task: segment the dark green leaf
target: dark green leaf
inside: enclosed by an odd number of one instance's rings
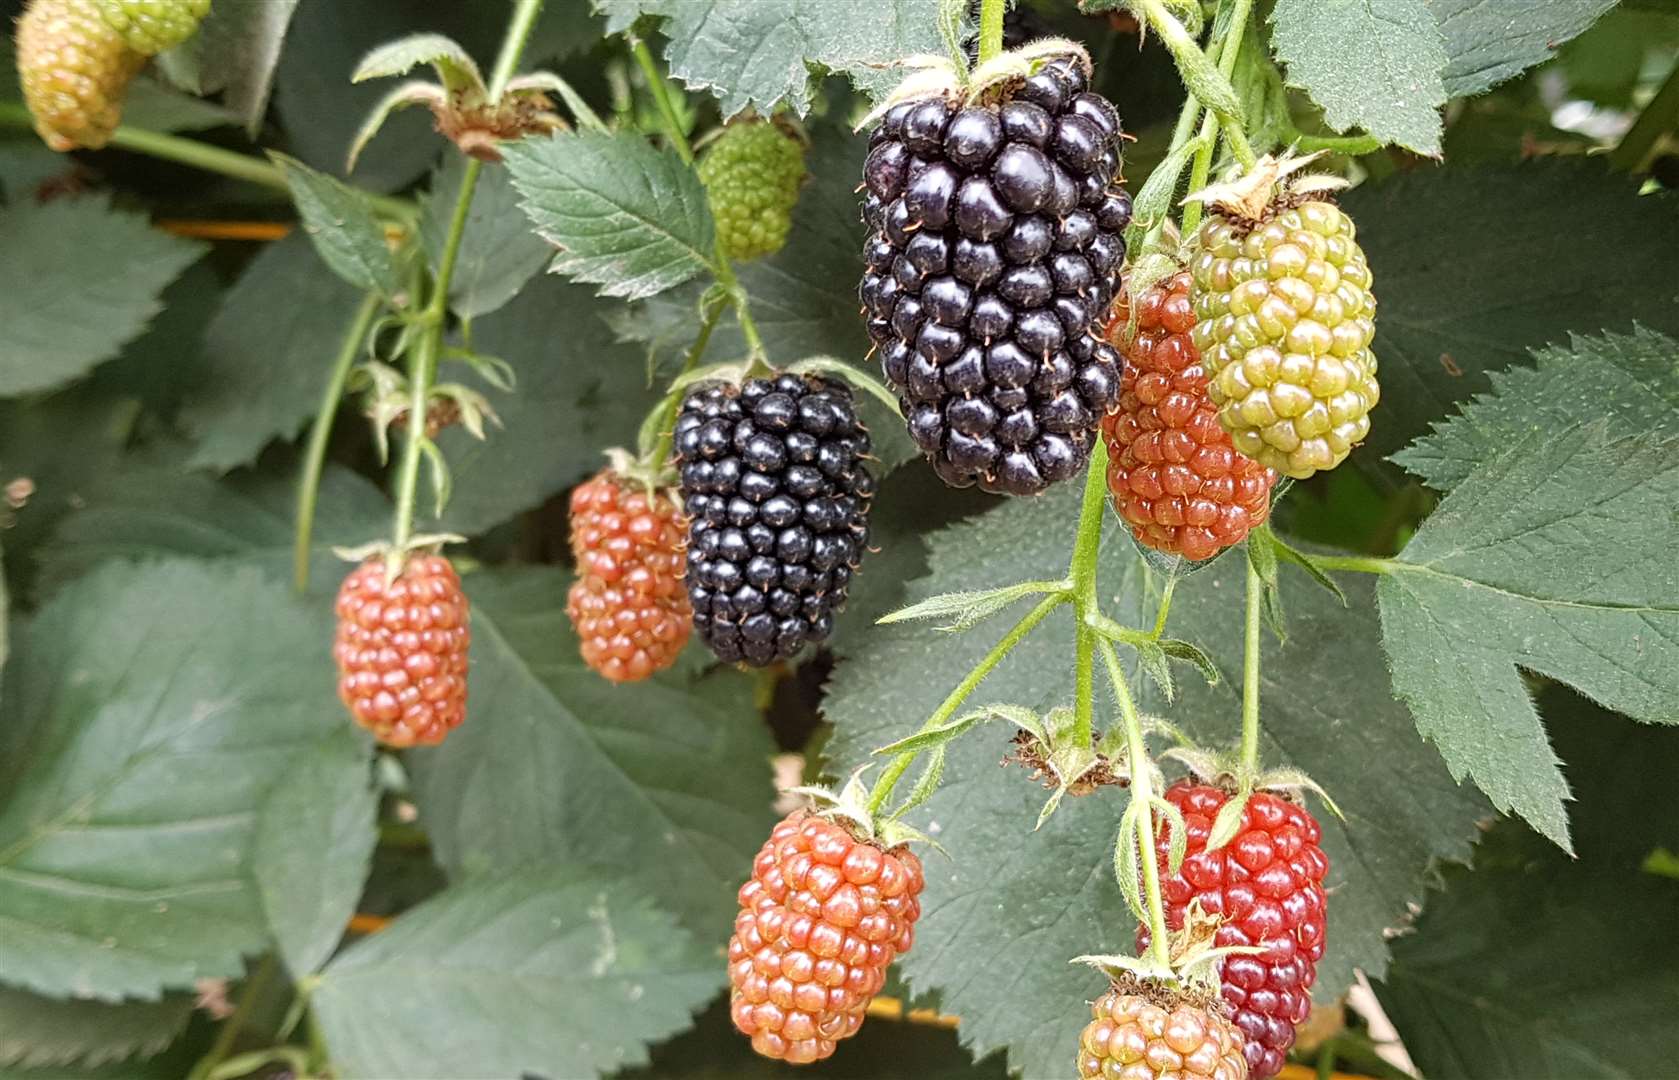
[[[1079,954],[1130,951],[1132,923],[1109,866],[1119,814],[1112,792],[1066,801],[1042,830],[1031,832],[1043,794],[1017,770],[998,770],[1005,733],[982,731],[950,745],[944,786],[909,823],[935,830],[953,858],[927,861],[928,884],[916,947],[901,964],[917,991],[941,993],[943,1010],[962,1017],[962,1042],[981,1056],[1006,1045],[1011,1066],[1029,1076],[1063,1075],[1084,1017],[1067,1002],[1099,993],[1100,979],[1067,963]],[[1316,588],[1291,591],[1293,635],[1287,648],[1265,647],[1263,764],[1300,766],[1326,785],[1348,814],[1347,824],[1321,814],[1336,900],[1317,992],[1330,999],[1346,988],[1355,966],[1379,973],[1387,960],[1383,932],[1404,918],[1433,859],[1463,857],[1486,805],[1473,790],[1455,786],[1400,704],[1368,693],[1387,676],[1367,588],[1355,592],[1351,610]],[[992,624],[955,636],[912,625],[877,627],[849,644],[834,675],[824,713],[835,723],[829,772],[843,775],[879,746],[912,732],[1003,632]],[[909,587],[910,601],[950,590],[995,587],[1015,576],[1059,573],[1071,550],[1079,492],[1069,484],[1036,500],[1016,501],[930,536],[932,574]],[[1167,633],[1202,646],[1226,677],[1217,687],[1183,679],[1177,702],[1164,714],[1209,743],[1233,741],[1237,735],[1242,642],[1243,561],[1228,559],[1178,583]],[[1025,640],[976,691],[972,704],[1007,700],[1040,709],[1070,703],[1073,686],[1072,622],[1056,613]],[[1154,609],[1140,560],[1112,526],[1101,555],[1101,594],[1121,623],[1152,625]],[[1146,710],[1163,711],[1160,700],[1133,680]],[[1369,763],[1379,762],[1387,780],[1372,783]],[[1117,722],[1110,713],[1096,718],[1103,729]],[[935,672],[931,678],[906,678],[904,672]]]
[[[725,925],[734,907],[733,882],[744,879],[752,856],[768,831],[772,792],[766,760],[774,749],[766,729],[751,721],[751,681],[730,671],[693,683],[673,673],[636,685],[612,686],[582,664],[565,608],[566,577],[554,570],[469,575],[466,583],[474,605],[472,716],[442,747],[413,754],[415,797],[441,862],[456,878],[551,861],[586,863],[620,876],[696,929]],[[626,844],[640,845],[641,856],[626,864]]]
[[[1565,681],[1604,704],[1646,722],[1679,723],[1679,574],[1672,559],[1652,558],[1679,522],[1679,441],[1645,437],[1611,440],[1603,424],[1532,433],[1468,476],[1426,521],[1379,584],[1384,642],[1391,662],[1394,689],[1411,707],[1421,732],[1436,743],[1456,777],[1470,777],[1500,809],[1519,814],[1559,846],[1570,847],[1566,802],[1570,792],[1517,667]]]
[[[168,132],[195,131],[231,125],[239,122],[238,118],[220,105],[173,90],[150,78],[142,77],[132,82],[123,107],[123,122],[127,125]]]
[[[376,795],[372,788],[369,764],[370,740],[347,724],[299,758],[275,783],[273,791],[258,813],[253,844],[254,877],[279,952],[294,979],[312,974],[325,963],[338,943],[361,895],[376,840]]]
[[[690,1026],[692,1012],[712,995],[723,978],[723,966],[711,947],[698,944],[631,884],[565,864],[458,883],[344,954],[324,972],[312,1000],[336,1069],[353,1076],[439,1077],[544,1075],[579,1079],[648,1061],[646,1044]]]
[[[1508,167],[1408,172],[1385,183],[1364,185],[1346,194],[1342,204],[1359,225],[1359,239],[1369,258],[1380,303],[1374,351],[1380,362],[1383,397],[1372,417],[1372,438],[1360,453],[1369,459],[1394,452],[1449,413],[1451,405],[1490,388],[1486,373],[1528,361],[1527,350],[1564,339],[1571,330],[1628,329],[1636,322],[1679,336],[1679,295],[1671,286],[1671,251],[1679,249],[1679,214],[1672,193],[1638,197],[1636,183],[1608,173],[1598,162],[1551,159]]]
[[[1518,366],[1503,372],[1488,372],[1494,393],[1476,398],[1458,415],[1435,425],[1434,431],[1393,456],[1393,460],[1439,491],[1449,491],[1480,465],[1496,457],[1511,444],[1536,433],[1553,432],[1602,419],[1616,432],[1657,432],[1679,437],[1679,342],[1639,327],[1630,336],[1572,337],[1569,344],[1534,351],[1535,367]]]
[[[595,6],[609,16],[608,32],[624,32],[643,14],[669,18],[662,28],[668,43],[665,54],[673,74],[693,88],[715,92],[726,117],[751,106],[767,116],[781,102],[802,115],[812,103],[809,64],[849,74],[859,85],[878,90],[897,82],[904,72],[888,66],[907,55],[943,52],[938,32],[939,0],[852,0],[846,3],[810,3],[799,0],[711,0],[701,5],[684,0],[596,0]]]
[[[293,437],[316,411],[323,384],[359,304],[360,295],[323,266],[306,238],[295,234],[262,251],[228,293],[207,331],[204,344],[205,376],[188,394],[181,419],[198,442],[189,464],[223,471],[252,462],[270,440]]]
[[[463,319],[472,319],[502,308],[539,271],[552,255],[552,248],[529,230],[529,223],[519,211],[510,175],[505,169],[481,169],[450,287],[450,307]],[[441,255],[465,168],[465,158],[454,154],[434,175],[431,189],[424,201],[421,234],[429,262],[435,268]]]
[[[256,818],[278,779],[345,724],[327,667],[327,612],[304,604],[254,570],[174,560],[147,565],[111,564],[67,587],[31,622],[19,641],[5,692],[6,723],[0,733],[0,963],[8,979],[41,993],[116,1000],[191,985],[199,978],[237,975],[243,954],[260,950],[269,936],[254,876]]]
[[[611,136],[588,132],[522,141],[506,148],[506,165],[523,200],[522,205],[541,236],[560,248],[551,270],[601,287],[600,294],[634,299],[653,295],[705,271],[714,255],[714,227],[704,190],[696,174],[671,151],[656,149],[638,135]]]
[[[261,3],[224,3],[215,6],[192,39],[161,57],[159,63],[176,83],[200,96],[220,92],[225,105],[254,136],[265,114],[281,50],[298,0],[267,0]]]
[[[1525,0],[1517,7],[1504,0],[1427,0],[1438,21],[1448,57],[1443,79],[1449,97],[1477,95],[1530,67],[1552,58],[1559,46],[1588,28],[1599,17],[1615,5],[1616,0]]]
[[[158,298],[165,286],[207,250],[204,244],[171,236],[151,228],[144,215],[113,209],[103,196],[40,203],[24,199],[0,212],[0,396],[11,396],[56,387],[84,375],[97,364],[114,356],[123,343],[137,336],[161,307]]]
[[[1447,97],[1440,74],[1448,62],[1439,27],[1424,0],[1384,0],[1379,4],[1314,0],[1278,0],[1272,12],[1273,49],[1287,67],[1288,84],[1304,89],[1323,110],[1326,123],[1338,132],[1357,127],[1380,139],[1433,157],[1440,153],[1441,123],[1439,112]]]
[[[157,1053],[178,1035],[191,1015],[195,999],[189,994],[169,994],[156,1001],[132,1001],[114,1004],[88,1000],[58,1000],[7,987],[0,987],[0,1066],[28,1068],[74,1065],[85,1068]]]
[[[366,195],[283,154],[270,153],[283,172],[302,218],[302,228],[325,263],[342,278],[362,290],[375,290],[388,297],[394,295],[402,286],[398,263],[386,241],[385,231]]]

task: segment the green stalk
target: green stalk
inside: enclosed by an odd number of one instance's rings
[[[686,374],[693,370],[704,353],[727,304],[720,300],[707,304],[699,331],[687,351],[678,376]],[[674,440],[674,425],[682,400],[681,395],[672,395],[665,409],[660,428],[660,436],[650,460],[642,463],[655,471],[661,469],[671,453]]]
[[[351,322],[324,388],[302,464],[297,501],[294,542],[294,588],[301,594],[308,589],[312,533],[319,488],[328,444],[335,417],[348,377],[380,307],[381,299],[377,292],[370,292],[364,299]]]
[[[1144,900],[1149,917],[1151,958],[1162,967],[1169,966],[1170,958],[1164,909],[1154,842],[1152,775],[1149,767],[1139,714],[1117,653],[1110,642],[1102,641],[1100,647],[1125,728],[1131,797],[1141,809],[1136,816],[1136,842],[1139,847],[1139,861],[1144,891]]]
[[[1264,583],[1250,561],[1247,565],[1242,712],[1241,774],[1244,790],[1258,771],[1260,695],[1261,637],[1261,613]]]
[[[632,37],[632,52],[647,81],[660,115],[667,140],[684,163],[692,167],[696,161],[693,150],[681,127],[666,83],[644,41]],[[744,337],[753,358],[764,358],[765,351],[758,329],[750,311],[749,297],[741,286],[719,236],[716,241],[711,269],[718,281],[728,292]]]
[[[274,954],[268,952],[262,959],[245,986],[235,1010],[222,1025],[210,1049],[188,1074],[188,1080],[199,1080],[210,1075],[228,1056],[248,1020],[255,1004],[277,971]]]
[[[1305,153],[1325,151],[1351,157],[1372,153],[1384,146],[1380,139],[1370,135],[1312,135],[1296,132],[1292,141],[1298,150]]]
[[[921,733],[945,723],[973,691],[1019,642],[1025,638],[1046,616],[1067,599],[1066,594],[1054,593],[1045,597],[1006,634],[968,674],[921,726]],[[883,772],[871,791],[868,807],[870,814],[877,814],[889,799],[895,785],[914,760],[914,752],[905,752],[896,756]]]
[[[1227,79],[1232,73],[1242,45],[1247,21],[1251,13],[1252,0],[1235,0],[1229,25],[1220,47],[1219,70]],[[1206,186],[1216,146],[1213,136],[1221,118],[1210,110],[1200,131],[1204,142],[1192,164],[1189,192],[1194,193]],[[1241,127],[1243,117],[1235,117],[1233,122],[1224,124],[1224,135],[1232,150],[1244,167],[1251,166],[1255,160]],[[1183,209],[1182,232],[1186,239],[1192,235],[1202,216],[1202,203],[1192,202]],[[1231,141],[1234,132],[1237,141]]]
[[[1097,592],[1097,557],[1099,553],[1104,511],[1107,498],[1106,476],[1108,457],[1105,439],[1097,436],[1089,465],[1082,500],[1077,537],[1068,575],[1073,582],[1073,597],[1078,615],[1075,644],[1075,737],[1081,745],[1090,746],[1093,742],[1093,671],[1097,632],[1089,623],[1092,616],[1101,614]]]
[[[1384,575],[1392,574],[1406,565],[1395,560],[1382,557],[1345,555],[1340,556],[1315,554],[1311,556],[1313,563],[1321,569],[1350,571]]]
[[[1167,578],[1157,611],[1157,616],[1152,634],[1155,639],[1159,639],[1163,635],[1176,586],[1179,579],[1174,575]]]
[[[982,0],[980,16],[977,62],[983,63],[1002,53],[1004,34],[1004,19],[1007,0]]]
[[[488,85],[489,98],[493,101],[498,100],[503,94],[514,73],[542,9],[544,0],[519,0],[506,30],[500,51]]]
[[[1644,108],[1635,122],[1609,156],[1611,166],[1619,170],[1636,171],[1642,167],[1662,135],[1679,123],[1679,62],[1655,96]]]

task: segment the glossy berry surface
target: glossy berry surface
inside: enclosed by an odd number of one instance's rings
[[[607,469],[573,491],[570,500],[570,539],[578,576],[568,593],[567,612],[580,638],[580,652],[588,667],[615,683],[640,681],[672,665],[686,643],[692,628],[692,611],[684,584],[686,524],[675,502],[663,491],[650,494],[644,487]]]
[[[1088,459],[1100,420],[1118,400],[1121,364],[1118,352],[1100,336],[1099,320],[1113,296],[1131,210],[1130,196],[1119,185],[1120,127],[1117,109],[1088,88],[1085,71],[1072,59],[1056,57],[993,104],[955,104],[938,97],[905,102],[888,111],[873,135],[864,168],[864,217],[870,229],[859,296],[869,332],[887,379],[898,395],[911,437],[945,483],[1022,496],[1079,473]]]
[[[55,151],[104,147],[120,122],[123,102],[129,82],[145,62],[101,16],[94,0],[32,0],[19,20],[16,37],[17,65],[23,93],[39,136]]]
[[[1192,560],[1204,560],[1235,544],[1266,519],[1276,472],[1235,451],[1230,435],[1219,424],[1217,407],[1208,396],[1208,378],[1190,333],[1194,323],[1188,273],[1180,273],[1148,289],[1136,302],[1136,333],[1127,349],[1119,407],[1102,422],[1109,451],[1108,483],[1116,508],[1141,544]],[[1122,299],[1109,333],[1118,340],[1132,314]]]
[[[1295,1027],[1310,1014],[1310,989],[1325,948],[1326,895],[1322,884],[1329,864],[1319,845],[1322,830],[1306,808],[1270,792],[1258,791],[1249,798],[1237,836],[1215,852],[1204,850],[1215,816],[1230,796],[1218,788],[1185,780],[1170,785],[1164,797],[1183,812],[1186,825],[1186,854],[1178,874],[1165,877],[1170,831],[1163,823],[1157,843],[1168,928],[1180,929],[1190,902],[1198,901],[1202,910],[1223,920],[1216,934],[1215,946],[1263,946],[1264,954],[1228,956],[1221,963],[1221,992],[1244,1039],[1244,1051],[1252,1078],[1258,1080],[1277,1075],[1295,1038]],[[1139,928],[1138,942],[1147,942],[1146,930]]]
[[[675,427],[675,451],[685,512],[689,520],[687,585],[696,630],[721,660],[763,666],[788,658],[829,636],[868,543],[867,518],[876,482],[863,461],[871,446],[848,385],[812,375],[783,374],[749,381],[738,387],[712,383],[696,387],[683,402]]]
[[[464,721],[467,698],[468,651],[470,639],[468,603],[451,562],[439,555],[413,555],[396,578],[387,584],[384,557],[369,558],[346,577],[336,600],[337,632],[333,651],[339,670],[339,695],[356,720],[386,746],[436,745]]]
[[[799,191],[806,174],[804,150],[799,141],[768,121],[752,120],[729,124],[702,157],[698,169],[725,254],[733,260],[748,260],[780,251],[786,240]]]
[[[199,24],[210,12],[211,0],[94,0],[105,22],[120,34],[127,45],[144,56],[152,56],[180,44],[195,34]]]
[[[1076,1074],[1083,1080],[1245,1080],[1250,1075],[1242,1051],[1242,1036],[1230,1022],[1212,1010],[1186,1001],[1160,1004],[1140,994],[1112,989],[1091,1005],[1093,1019],[1081,1033]]]
[[[1350,218],[1329,202],[1313,201],[1281,210],[1260,224],[1212,213],[1198,235],[1199,253],[1192,263],[1194,308],[1198,320],[1192,334],[1212,377],[1209,392],[1220,409],[1219,418],[1240,451],[1284,475],[1302,479],[1338,465],[1369,433],[1369,413],[1379,400],[1376,359],[1371,350],[1375,309],[1371,274]]]
[[[739,911],[728,947],[731,1016],[737,1029],[751,1037],[753,1049],[767,1057],[802,1065],[829,1057],[838,1041],[857,1033],[870,1001],[884,984],[888,965],[911,948],[923,882],[920,860],[904,846],[887,851],[854,836],[841,824],[797,810],[777,825],[755,859],[751,876],[738,892]]]

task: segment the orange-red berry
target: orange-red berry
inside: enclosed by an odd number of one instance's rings
[[[373,556],[346,576],[335,603],[338,623],[334,652],[339,671],[339,695],[358,723],[372,731],[381,743],[395,747],[438,744],[464,720],[467,696],[469,606],[453,566],[441,555],[412,555],[394,580],[387,582],[385,558]]]
[[[1189,1001],[1156,1002],[1148,996],[1115,988],[1092,1004],[1093,1019],[1081,1033],[1077,1065],[1078,1077],[1096,1080],[1247,1080],[1248,1072],[1241,1033],[1219,1013]]]
[[[858,1032],[869,1003],[884,984],[888,965],[911,947],[923,881],[920,860],[904,846],[885,851],[868,840],[859,840],[839,823],[798,810],[779,823],[756,857],[751,877],[738,892],[740,908],[728,949],[732,1020],[759,1054],[798,1065],[831,1056],[837,1042]]]
[[[1190,275],[1185,271],[1148,289],[1138,300],[1136,336],[1125,350],[1126,360],[1119,407],[1102,422],[1109,451],[1108,483],[1118,510],[1141,544],[1193,560],[1206,559],[1241,541],[1251,529],[1265,521],[1277,473],[1240,454],[1218,421],[1218,409],[1208,394],[1209,377],[1190,335],[1196,320],[1190,298]],[[1110,334],[1116,338],[1130,315],[1122,303]]]
[[[580,638],[580,651],[585,662],[603,677],[617,683],[639,681],[673,664],[686,643],[693,626],[692,610],[683,579],[686,569],[685,522],[675,502],[663,490],[652,494],[607,469],[573,491],[571,498],[571,543],[579,574],[568,595],[567,611]]]

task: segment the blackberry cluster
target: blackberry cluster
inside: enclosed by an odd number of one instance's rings
[[[786,374],[748,380],[740,387],[710,383],[697,388],[684,400],[675,428],[675,448],[689,529],[687,582],[695,629],[720,660],[763,666],[795,656],[805,645],[827,639],[868,541],[867,517],[876,482],[862,461],[871,448],[868,433],[857,417],[849,386],[816,376]]]
[[[1012,88],[1001,103],[953,106],[940,97],[905,102],[888,111],[874,134],[864,170],[867,269],[859,290],[870,336],[881,353],[884,374],[900,396],[910,435],[948,484],[1010,494],[1032,494],[1080,472],[1093,446],[1097,424],[1119,398],[1121,358],[1098,333],[1125,253],[1122,233],[1131,218],[1131,197],[1115,183],[1120,166],[1120,119],[1113,105],[1089,89],[1078,60],[1059,57]]]
[[[795,1064],[806,1064],[832,1055],[836,1042],[857,1033],[871,999],[882,989],[889,964],[912,946],[924,877],[919,859],[904,846],[888,850],[855,837],[840,824],[798,810],[777,825],[755,859],[751,876],[738,892],[739,911],[727,950],[733,1022],[761,1055]]]
[[[1217,1010],[1190,999],[1173,1000],[1162,993],[1142,993],[1140,987],[1115,987],[1091,1005],[1093,1018],[1081,1033],[1076,1074],[1083,1080],[1163,1080],[1167,1078],[1219,1080],[1246,1080],[1249,1074],[1243,1055],[1241,1033]]]
[[[1214,819],[1230,796],[1220,788],[1182,779],[1168,788],[1164,797],[1182,811],[1186,826],[1186,855],[1176,875],[1166,875],[1171,833],[1163,826],[1156,841],[1168,928],[1180,929],[1190,902],[1198,901],[1203,912],[1223,918],[1214,942],[1218,946],[1261,946],[1267,951],[1257,955],[1231,955],[1221,962],[1220,989],[1244,1042],[1244,1052],[1252,1080],[1264,1080],[1279,1073],[1295,1037],[1295,1028],[1310,1014],[1310,989],[1325,947],[1326,895],[1322,884],[1329,864],[1320,846],[1321,828],[1306,808],[1270,792],[1256,791],[1246,804],[1238,834],[1225,846],[1209,853],[1205,848]],[[1139,949],[1147,942],[1147,928],[1138,928]]]

